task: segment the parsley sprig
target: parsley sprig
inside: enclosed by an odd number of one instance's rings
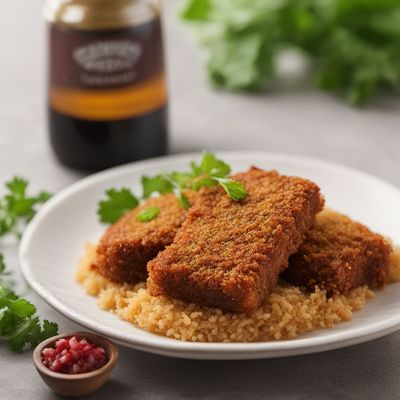
[[[229,197],[236,201],[243,199],[248,195],[242,183],[235,181],[229,177],[231,170],[230,166],[222,160],[218,159],[213,153],[207,152],[203,152],[201,163],[190,162],[190,172],[173,172],[157,175],[151,178],[147,177],[142,178],[143,193],[145,198],[150,196],[152,193],[157,192],[161,194],[171,192],[175,192],[181,205],[187,209],[190,205],[189,201],[183,192],[186,189],[197,191],[203,187],[209,187],[221,185]]]
[[[20,177],[14,177],[13,179],[5,184],[7,191],[5,195],[0,200],[0,237],[4,236],[8,234],[13,234],[19,238],[21,234],[21,230],[25,224],[31,220],[36,213],[37,207],[45,202],[51,197],[50,193],[43,191],[39,192],[36,196],[29,196],[27,193],[28,181]]]
[[[233,201],[238,201],[246,197],[247,193],[242,183],[235,181],[229,177],[231,170],[230,166],[222,160],[218,159],[212,152],[204,152],[200,163],[190,162],[189,171],[179,171],[165,172],[151,177],[147,176],[143,176],[141,180],[142,186],[142,198],[147,199],[154,193],[164,194],[169,193],[175,193],[182,207],[187,209],[191,206],[189,200],[185,194],[185,190],[190,190],[197,191],[203,187],[210,187],[220,185]],[[107,199],[100,200],[97,212],[99,216],[100,221],[104,223],[113,223],[130,210],[136,207],[139,203],[138,198],[128,188],[123,188],[119,190],[112,189],[106,190]],[[156,218],[159,212],[146,213],[144,217],[137,218],[142,222],[146,222]]]
[[[0,254],[0,341],[6,341],[13,351],[22,351],[27,345],[34,347],[43,340],[58,334],[58,327],[56,323],[45,320],[41,323],[39,318],[36,314],[37,310],[35,306],[26,300],[17,296],[7,285],[4,278],[7,273],[5,267],[3,256]]]
[[[3,255],[0,252],[0,342],[7,342],[10,347],[13,351],[20,351],[27,347],[34,347],[43,340],[57,334],[58,330],[58,325],[45,319],[42,323],[36,314],[37,310],[35,306],[26,300],[16,295],[11,288],[12,284],[9,271],[7,271]],[[28,181],[20,177],[15,177],[6,183],[6,194],[0,200],[0,238],[10,234],[19,238],[26,223],[30,221],[37,212],[37,207],[45,202],[51,197],[50,193],[43,191],[34,196],[27,195]]]
[[[3,255],[0,252],[0,342],[7,342],[12,351],[21,351],[27,347],[34,347],[43,340],[58,334],[58,325],[45,319],[42,323],[36,314],[37,310],[35,306],[25,299],[18,297],[11,289],[9,280],[10,272],[6,268]]]

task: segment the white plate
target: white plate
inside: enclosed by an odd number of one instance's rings
[[[355,313],[353,321],[340,324],[333,328],[310,333],[293,340],[250,343],[195,343],[178,341],[149,333],[121,320],[110,312],[100,310],[96,305],[96,299],[85,294],[83,290],[74,280],[74,272],[85,242],[98,240],[105,228],[97,222],[96,211],[97,202],[109,187],[131,186],[139,193],[140,176],[155,174],[163,170],[186,168],[190,160],[199,158],[198,153],[148,160],[116,168],[88,177],[57,194],[46,204],[26,229],[20,248],[20,260],[23,274],[34,290],[48,303],[70,319],[94,331],[109,337],[124,345],[145,351],[176,357],[200,359],[237,359],[268,358],[317,352],[351,345],[374,339],[396,331],[400,326],[400,297],[399,284],[392,284],[368,303],[363,310]],[[276,169],[285,174],[307,177],[319,184],[330,206],[363,222],[371,228],[392,238],[396,243],[400,243],[400,190],[374,177],[358,171],[326,162],[293,156],[256,152],[226,152],[218,155],[230,163],[235,171],[247,169],[250,164],[267,169]]]

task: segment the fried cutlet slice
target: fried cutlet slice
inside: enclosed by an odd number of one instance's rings
[[[305,286],[314,289],[315,285],[332,292],[346,292],[354,288],[367,284],[371,287],[382,287],[388,282],[391,246],[385,238],[371,231],[363,225],[353,221],[345,216],[330,210],[325,210],[317,215],[315,225],[306,233],[305,238],[297,253],[291,256],[289,260],[289,266],[282,275],[283,278],[297,285]]]
[[[188,212],[186,219],[173,242],[153,260],[148,263],[148,289],[152,295],[165,295],[202,305],[219,308],[224,311],[250,313],[260,305],[267,294],[275,288],[279,273],[287,266],[288,258],[300,246],[304,232],[313,224],[315,215],[322,207],[323,202],[317,185],[305,179],[279,175],[276,171],[268,172],[253,167],[247,172],[236,175],[232,178],[243,183],[248,193],[247,199],[237,202],[229,198],[221,187],[203,188],[199,193],[196,202]]]
[[[98,244],[96,252],[96,262],[94,267],[101,274],[112,281],[122,283],[135,283],[147,280],[147,262],[152,259],[163,249],[172,242],[186,215],[186,210],[182,208],[174,194],[168,194],[148,199],[138,207],[134,209],[108,228]],[[156,219],[146,222],[139,222],[136,218],[142,211],[152,207],[158,207],[160,212]],[[194,202],[195,192],[186,192],[190,202]]]

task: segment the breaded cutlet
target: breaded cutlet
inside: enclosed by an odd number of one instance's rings
[[[305,179],[280,175],[275,171],[267,172],[253,167],[247,172],[237,174],[232,178],[243,183],[248,193],[247,197],[243,200],[236,202],[229,198],[221,187],[204,188],[200,190],[195,204],[190,208],[183,224],[172,244],[163,251],[154,259],[148,263],[148,289],[151,295],[165,295],[201,305],[220,308],[224,311],[240,313],[250,313],[260,306],[266,295],[275,288],[280,273],[287,265],[289,256],[297,250],[301,243],[304,233],[313,224],[315,215],[322,207],[323,202],[318,186]]]
[[[315,285],[330,292],[346,292],[354,288],[367,284],[371,287],[381,288],[388,282],[391,246],[385,238],[378,234],[372,232],[365,226],[352,220],[345,216],[330,210],[325,210],[317,215],[315,225],[305,234],[305,238],[297,253],[291,256],[289,260],[289,265],[282,275],[283,278],[297,285],[305,286],[314,289]]]
[[[163,249],[172,242],[186,215],[186,211],[179,203],[176,196],[171,193],[154,198],[150,198],[109,227],[102,237],[96,249],[96,262],[94,266],[101,274],[112,281],[122,283],[135,283],[147,280],[147,262],[152,259]],[[156,218],[147,222],[139,222],[136,218],[142,211],[152,207],[158,207],[161,211]],[[187,192],[186,194],[191,202],[195,201],[195,192]]]

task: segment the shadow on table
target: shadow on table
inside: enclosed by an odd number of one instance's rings
[[[109,400],[118,399],[131,399],[135,398],[135,388],[131,385],[118,381],[114,379],[110,379],[110,380],[106,382],[102,388],[96,392],[90,395],[80,398],[89,400],[93,399],[111,399]],[[46,390],[47,396],[42,395],[41,399],[45,400],[68,399],[72,397],[69,397],[58,395],[50,391]]]
[[[397,398],[400,367],[398,360],[400,335],[396,334],[369,343],[334,351],[310,355],[277,359],[245,361],[199,361],[175,359],[148,354],[132,350],[123,351],[116,373],[121,381],[110,381],[98,392],[86,398],[88,399],[197,399],[236,399],[247,400],[264,398],[275,399],[369,399],[382,398],[386,399]],[[49,395],[50,399],[61,398],[54,395]]]

